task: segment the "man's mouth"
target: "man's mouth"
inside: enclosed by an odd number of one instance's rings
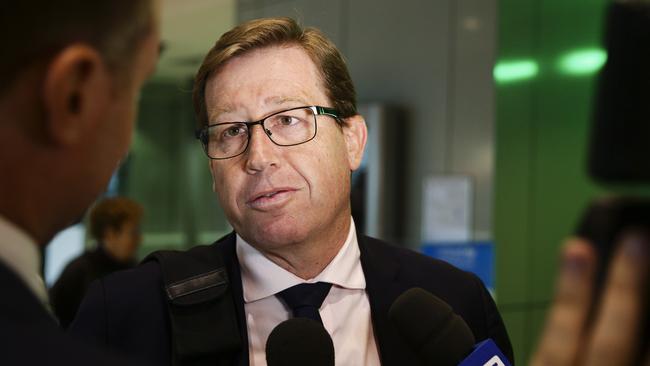
[[[247,205],[252,208],[257,209],[267,209],[274,208],[284,203],[289,199],[291,195],[295,190],[287,188],[281,188],[262,192],[254,195],[252,199],[248,200]]]
[[[275,196],[277,194],[283,192],[281,191],[275,191],[270,193],[259,195],[261,196],[256,197],[256,199],[263,198],[269,198]]]

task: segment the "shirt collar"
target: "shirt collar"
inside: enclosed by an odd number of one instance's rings
[[[366,283],[360,261],[360,255],[354,222],[351,218],[351,223],[348,235],[344,244],[334,258],[321,273],[312,279],[306,280],[300,278],[279,266],[267,258],[263,254],[237,235],[236,240],[236,253],[241,267],[244,301],[248,303],[268,297],[295,285],[302,283],[327,282],[346,289],[365,289]]]
[[[47,304],[47,292],[40,272],[41,266],[41,257],[37,243],[28,234],[18,227],[0,215],[0,260],[8,266],[28,287],[42,303]]]

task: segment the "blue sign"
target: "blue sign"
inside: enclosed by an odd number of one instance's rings
[[[494,246],[492,242],[486,241],[480,241],[478,242],[440,243],[430,243],[423,245],[421,249],[424,254],[449,263],[463,270],[471,272],[477,275],[491,292],[494,290]]]

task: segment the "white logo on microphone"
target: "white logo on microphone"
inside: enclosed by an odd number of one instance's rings
[[[504,362],[497,356],[495,355],[487,362],[482,366],[505,366]]]

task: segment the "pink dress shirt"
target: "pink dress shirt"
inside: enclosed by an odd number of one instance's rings
[[[271,261],[237,235],[236,250],[241,269],[249,345],[250,366],[266,366],[265,345],[269,334],[278,324],[290,317],[290,310],[274,294],[300,283],[327,282],[334,284],[319,311],[325,328],[331,336],[334,343],[336,366],[380,365],[378,353],[372,326],[369,300],[365,289],[366,284],[360,261],[360,255],[354,223],[352,221],[348,236],[340,251],[321,273],[312,279],[304,280],[285,270]]]

